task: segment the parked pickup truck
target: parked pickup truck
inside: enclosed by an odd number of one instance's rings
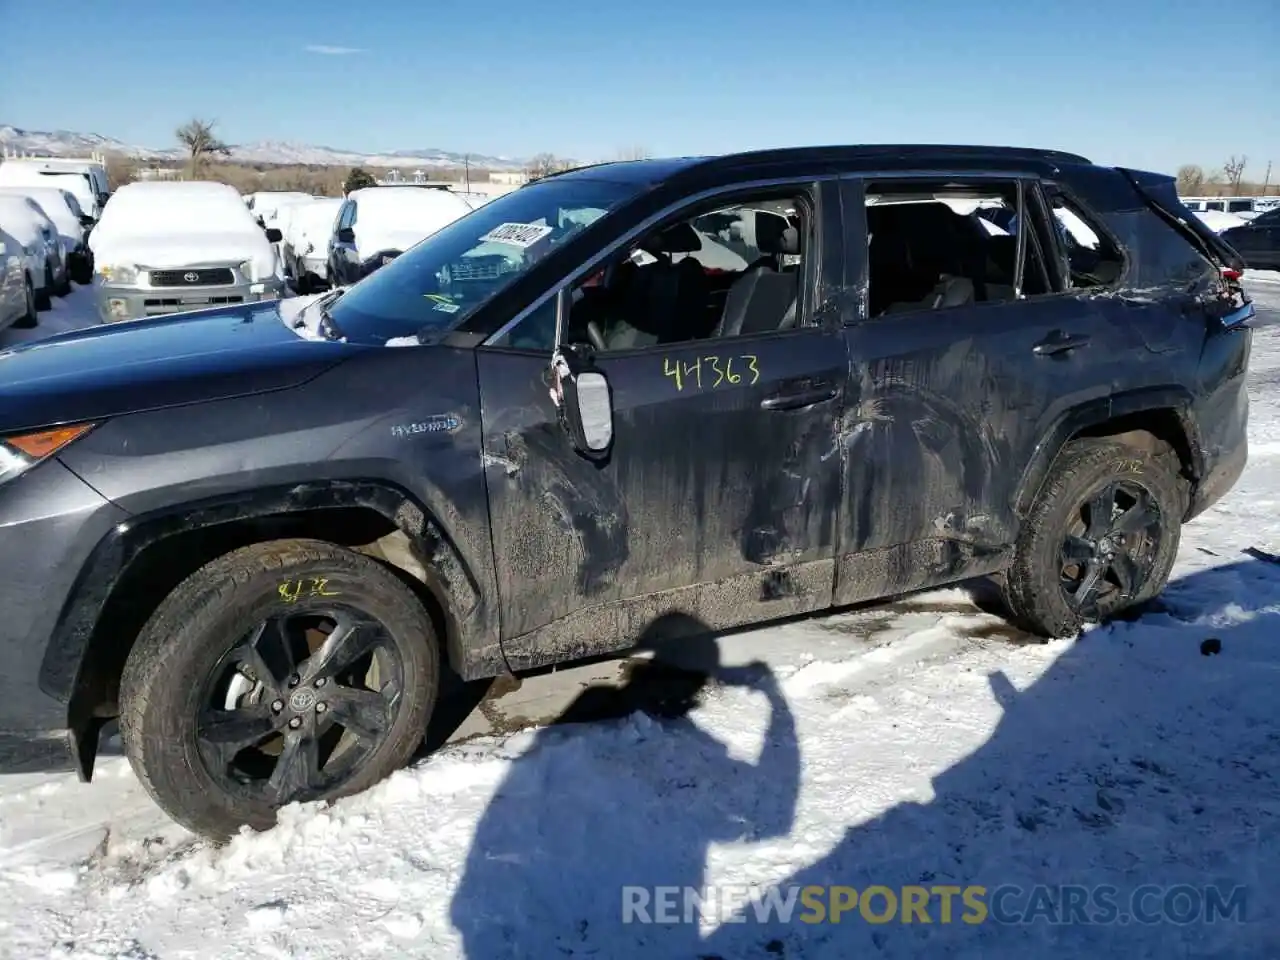
[[[89,778],[102,723],[119,716],[124,749],[146,790],[177,820],[210,837],[272,825],[281,804],[360,792],[404,764],[419,746],[438,697],[443,662],[468,681],[616,651],[666,635],[738,627],[987,576],[995,579],[1012,620],[1035,635],[1059,638],[1152,600],[1166,586],[1183,527],[1233,486],[1245,465],[1252,307],[1238,285],[1239,257],[1179,204],[1170,176],[1099,166],[1071,153],[996,147],[852,146],[608,164],[548,176],[454,220],[354,285],[303,301],[256,302],[70,334],[0,353],[0,766],[14,770],[75,764]],[[736,267],[703,241],[712,231],[735,239]],[[103,257],[145,273],[160,242],[135,257]],[[1057,209],[1089,230],[1057,230]],[[1005,206],[1007,230],[978,215]],[[126,186],[106,209],[128,210]]]

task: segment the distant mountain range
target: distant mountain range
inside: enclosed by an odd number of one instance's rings
[[[476,169],[499,170],[521,169],[524,165],[521,159],[470,154],[433,148],[402,150],[375,154],[290,142],[265,141],[231,146],[230,160],[249,163],[384,167],[461,167],[466,162]],[[58,156],[88,155],[94,151],[119,153],[142,160],[163,161],[179,161],[185,158],[185,151],[179,148],[156,149],[129,144],[100,134],[65,131],[36,131],[0,124],[0,153],[11,151]]]

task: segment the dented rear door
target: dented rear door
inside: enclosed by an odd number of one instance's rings
[[[862,251],[849,259],[848,288],[863,292],[848,309],[845,332],[850,360],[846,410],[842,424],[843,498],[835,603],[855,603],[989,573],[999,568],[1018,532],[1016,505],[1023,474],[1041,442],[1070,409],[1105,400],[1130,373],[1138,340],[1099,303],[1062,293],[934,310],[864,316],[867,285],[865,197],[862,181],[852,178],[843,185],[848,248]]]

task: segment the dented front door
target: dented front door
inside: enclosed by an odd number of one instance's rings
[[[686,343],[597,359],[594,366],[609,378],[613,398],[614,440],[609,459],[595,463],[574,452],[550,397],[546,359],[488,348],[478,351],[487,480],[501,602],[504,652],[514,669],[626,648],[658,624],[680,623],[720,628],[820,609],[830,603],[839,490],[838,457],[831,454],[847,370],[840,331],[813,328],[772,335]]]

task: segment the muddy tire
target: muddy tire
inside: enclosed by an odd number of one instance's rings
[[[1062,450],[1022,526],[1013,562],[1000,583],[1004,601],[1015,624],[1046,639],[1074,636],[1089,622],[1104,622],[1119,613],[1156,597],[1166,586],[1178,549],[1182,519],[1187,508],[1187,491],[1176,471],[1176,459],[1166,454],[1154,454],[1104,438],[1073,441]]]
[[[124,667],[120,696],[122,744],[133,768],[147,791],[172,818],[199,834],[220,840],[241,828],[270,829],[281,806],[294,801],[328,800],[366,790],[405,764],[422,741],[439,685],[439,646],[429,614],[411,590],[377,560],[316,540],[279,540],[238,549],[204,566],[172,591],[146,623]]]
[[[37,299],[32,282],[28,276],[25,282],[25,313],[15,321],[14,327],[22,329],[31,329],[37,327],[39,320]]]

